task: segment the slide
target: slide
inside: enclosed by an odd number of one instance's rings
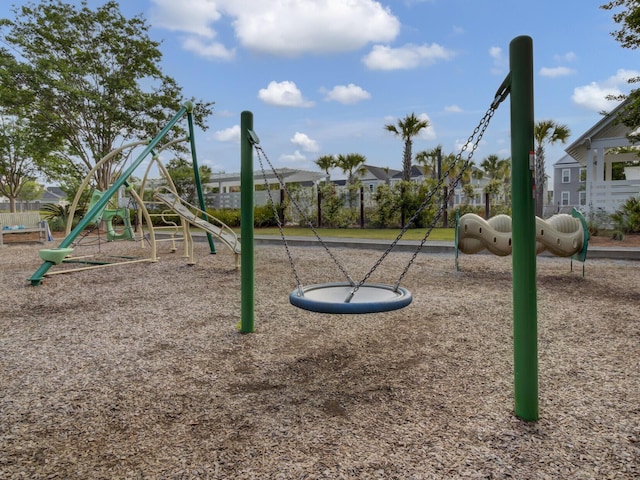
[[[459,220],[457,227],[457,249],[466,254],[474,254],[486,249],[497,256],[506,256],[512,254],[511,217],[504,215],[498,215],[487,220],[475,214],[464,214]],[[557,214],[547,220],[536,217],[536,254],[546,251],[556,256],[567,257],[580,254],[582,262],[586,256],[587,240],[586,223],[581,214],[574,209],[573,215]]]
[[[240,254],[241,245],[236,234],[232,229],[222,222],[191,205],[172,193],[155,193],[154,198],[166,205],[183,219],[189,223],[215,236],[226,245],[236,254]],[[207,216],[208,220],[199,217],[193,213],[191,209],[195,210]]]

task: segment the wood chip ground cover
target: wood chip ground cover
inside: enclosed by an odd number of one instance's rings
[[[513,415],[512,277],[510,259],[487,255],[461,256],[461,272],[456,272],[451,254],[420,254],[402,284],[413,293],[413,304],[395,312],[354,316],[317,314],[296,309],[288,304],[288,295],[295,285],[283,247],[256,248],[256,333],[241,336],[236,329],[240,318],[240,277],[227,250],[210,256],[204,244],[196,244],[197,264],[189,267],[180,255],[162,251],[158,261],[51,276],[36,288],[26,280],[39,267],[38,245],[12,244],[0,250],[0,479],[70,479],[437,479],[442,478],[631,479],[640,477],[640,264],[626,261],[587,260],[586,278],[564,258],[538,258],[538,289],[540,421],[528,424]],[[342,280],[323,249],[292,248],[304,283]],[[366,273],[380,252],[348,249],[335,252],[356,279]],[[412,255],[393,252],[370,281],[394,282]],[[133,243],[118,243],[108,247],[134,256]]]

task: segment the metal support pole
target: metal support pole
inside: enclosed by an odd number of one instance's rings
[[[195,141],[193,119],[193,104],[190,103],[187,112],[189,135],[192,158],[192,164],[194,172],[194,176],[199,204],[199,209],[206,213],[206,206],[202,186],[197,159]],[[211,233],[207,232],[207,237],[210,248],[210,253],[215,255],[216,249]],[[202,219],[207,220],[206,215],[202,214]]]
[[[253,160],[253,145],[255,138],[253,131],[253,114],[249,111],[242,111],[241,117],[241,240],[241,333],[250,333],[254,331],[254,295],[255,291],[254,252],[254,183]]]
[[[521,36],[512,40],[510,45],[511,99],[512,195],[513,199],[512,220],[512,235],[513,289],[514,385],[515,415],[527,421],[535,421],[539,419],[538,406],[537,312],[536,293],[536,259],[535,204],[532,179],[534,174],[530,164],[530,154],[534,149],[533,52],[531,37]]]

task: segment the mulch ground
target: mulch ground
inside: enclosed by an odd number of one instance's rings
[[[514,416],[511,258],[486,255],[461,256],[461,272],[455,272],[453,255],[420,253],[403,282],[415,298],[409,307],[394,312],[364,315],[324,315],[293,308],[287,300],[295,285],[285,252],[279,247],[256,247],[256,332],[244,335],[237,332],[240,315],[240,273],[233,268],[233,256],[221,248],[215,256],[196,243],[197,264],[189,267],[180,255],[162,250],[158,262],[123,265],[48,277],[38,288],[26,281],[39,266],[38,244],[12,244],[0,249],[0,475],[2,479],[440,479],[445,478],[542,479],[634,479],[640,477],[640,271],[636,262],[588,259],[585,277],[570,271],[568,259],[540,256],[537,267],[539,387],[540,420],[528,423]],[[292,248],[304,284],[340,280],[322,248]],[[365,274],[381,252],[351,249],[334,252],[356,279]],[[392,284],[410,259],[410,254],[392,253],[371,279]],[[128,256],[142,253],[131,241],[107,245],[115,255]]]

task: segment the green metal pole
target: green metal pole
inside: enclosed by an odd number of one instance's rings
[[[241,239],[241,333],[250,333],[254,331],[254,284],[255,280],[254,263],[254,183],[253,160],[253,141],[255,137],[253,130],[253,114],[249,111],[242,111],[241,117]]]
[[[510,45],[511,97],[512,199],[513,203],[512,214],[513,311],[515,415],[527,421],[535,421],[539,419],[538,406],[537,312],[536,289],[536,257],[535,204],[533,187],[534,115],[533,86],[533,53],[531,37],[521,36],[512,40]]]
[[[180,120],[187,110],[187,106],[183,106],[155,138],[151,140],[145,149],[120,176],[116,179],[112,185],[83,217],[78,224],[60,244],[58,248],[66,248],[70,246],[78,235],[82,232],[100,211],[104,208],[111,198],[121,186],[125,184],[144,159],[156,146],[175,124]],[[42,280],[47,271],[53,266],[52,262],[45,261],[41,266],[29,279],[33,286],[39,286]]]
[[[187,107],[187,114],[189,134],[191,152],[192,154],[192,162],[194,173],[194,175],[200,210],[206,213],[206,207],[199,170],[197,159],[193,121],[193,106],[192,102],[188,102],[185,104]],[[215,254],[216,250],[212,235],[207,231],[207,237],[210,248],[210,253]],[[202,214],[203,220],[207,220],[206,215]]]

